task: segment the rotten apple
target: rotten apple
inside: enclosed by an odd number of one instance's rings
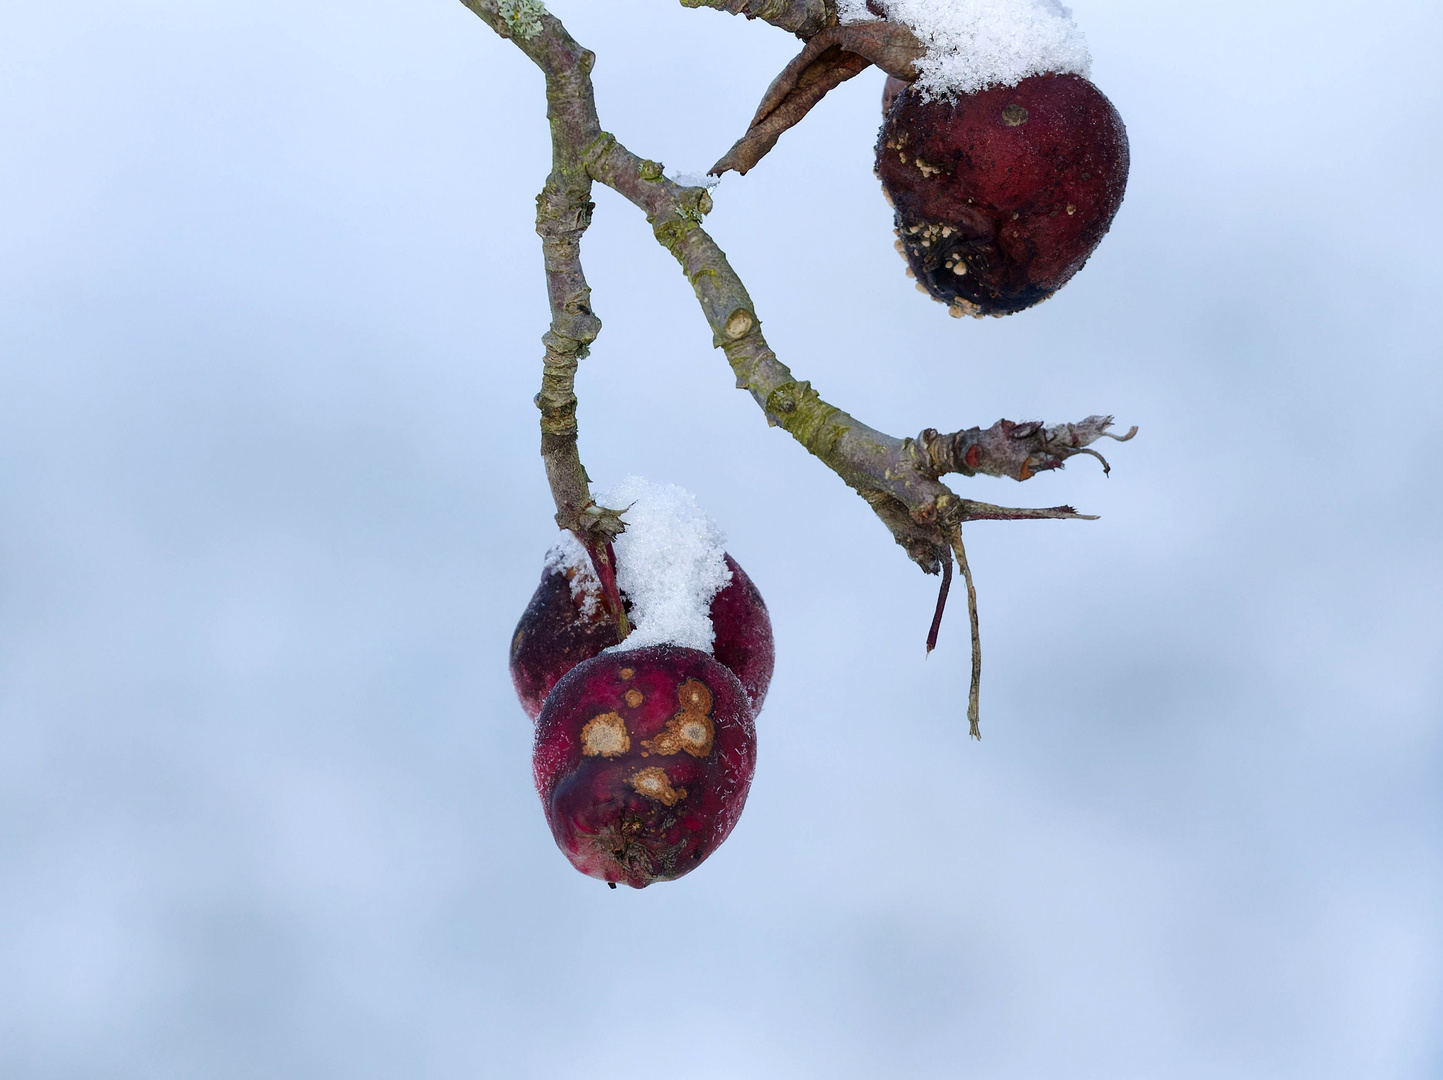
[[[743,808],[755,768],[756,742],[752,705],[733,671],[699,650],[663,645],[603,654],[577,664],[556,683],[537,719],[533,757],[534,776],[548,824],[560,849],[579,871],[612,884],[623,882],[636,888],[685,875],[709,856],[730,834]]]
[[[894,211],[899,247],[920,287],[958,315],[1007,315],[1049,298],[1081,268],[1110,226],[1123,198],[1130,161],[1124,125],[1111,103],[1089,80],[1073,74],[1046,74],[1023,79],[1015,86],[995,86],[951,99],[927,98],[915,85],[899,89],[887,109],[877,145],[876,171]]]

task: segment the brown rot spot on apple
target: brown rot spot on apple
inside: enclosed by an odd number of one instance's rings
[[[1082,267],[1111,224],[1124,195],[1129,163],[1126,131],[1114,107],[1093,84],[1079,76],[1054,74],[1026,78],[1013,87],[993,87],[952,100],[925,100],[915,85],[898,90],[888,110],[877,142],[876,171],[894,211],[903,253],[920,289],[950,307],[952,315],[1007,315],[1048,298]]]
[[[626,667],[621,669],[619,673],[620,678],[625,681],[633,678],[635,673],[633,668]]]
[[[644,694],[633,688],[626,691],[624,695],[624,699],[627,705],[632,708],[639,707],[644,701]]]
[[[630,748],[630,739],[626,729],[625,722],[615,711],[596,716],[585,724],[581,731],[582,751],[587,756],[599,756],[610,758],[626,753]]]
[[[696,680],[689,680],[677,691],[680,710],[667,723],[665,730],[651,740],[644,740],[642,744],[646,751],[661,756],[669,756],[684,752],[696,758],[704,758],[712,752],[714,738],[714,726],[710,717],[713,696],[704,684]]]
[[[680,689],[678,693],[678,701],[683,713],[700,713],[704,715],[710,711],[712,704],[712,696],[705,684],[696,680],[688,680]]]
[[[547,822],[560,849],[579,871],[609,882],[624,882],[638,888],[684,875],[702,862],[729,835],[744,806],[755,765],[756,743],[752,709],[744,686],[728,668],[698,650],[655,645],[619,653],[604,653],[577,665],[556,683],[537,721],[533,767]],[[644,695],[640,706],[625,706],[625,694],[633,688]],[[623,665],[633,673],[630,681],[619,678]]]
[[[711,751],[714,734],[709,718],[700,714],[687,714],[678,722],[674,717],[676,741],[682,750],[698,758],[707,756]]]
[[[665,770],[659,767],[648,767],[634,774],[630,782],[635,791],[649,798],[655,799],[670,807],[686,797],[686,788],[674,789]]]

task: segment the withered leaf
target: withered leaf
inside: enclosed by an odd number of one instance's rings
[[[881,20],[830,27],[815,35],[769,86],[747,132],[710,171],[715,176],[732,169],[743,175],[771,150],[782,132],[795,125],[832,89],[874,64],[890,75],[911,83],[917,76],[915,64],[926,53],[923,46],[907,27]]]

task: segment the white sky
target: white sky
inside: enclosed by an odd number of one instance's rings
[[[1046,305],[1006,320],[952,320],[905,279],[871,167],[881,77],[846,83],[748,175],[721,183],[710,225],[746,280],[774,349],[829,399],[892,433],[1111,411],[1143,432],[1108,457],[1028,482],[958,481],[981,499],[1100,512],[1097,523],[980,524],[968,530],[984,633],[983,743],[965,740],[966,626],[957,603],[930,660],[922,652],[935,594],[859,501],[738,393],[683,280],[638,213],[604,190],[583,249],[603,330],[580,376],[582,455],[601,488],[635,472],[693,490],[769,602],[778,646],[751,801],[732,839],[697,872],[672,885],[614,893],[575,873],[552,845],[530,782],[529,726],[508,685],[506,647],[553,534],[533,411],[546,313],[533,204],[548,164],[541,80],[457,2],[152,0],[123,4],[0,4],[0,969],[0,1075],[11,1078],[574,1076],[596,1074],[625,1022],[659,1039],[657,1061],[701,1080],[728,1078],[1419,1078],[1443,1073],[1443,856],[1438,809],[1443,792],[1443,545],[1434,456],[1440,393],[1443,14],[1435,3],[1331,4],[1099,0],[1077,7],[1101,86],[1127,121],[1134,165],[1126,204],[1089,266]],[[797,43],[767,26],[673,3],[556,3],[593,50],[603,123],[640,154],[699,172],[732,143]],[[664,1026],[678,1003],[706,1034],[683,1050]]]

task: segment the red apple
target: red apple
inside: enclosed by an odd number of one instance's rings
[[[730,555],[725,555],[726,564],[732,575],[732,581],[718,592],[711,605],[710,612],[715,633],[713,657],[733,672],[740,681],[752,705],[754,714],[759,713],[763,705],[774,669],[774,637],[767,607],[754,583]]]
[[[573,566],[547,564],[540,582],[515,629],[510,651],[509,667],[514,687],[527,715],[535,721],[555,683],[577,664],[595,656],[619,641],[617,624],[602,604],[600,587],[593,576]]]
[[[729,835],[743,809],[755,766],[756,742],[752,708],[742,685],[729,669],[701,651],[668,645],[607,653],[579,663],[557,682],[538,717],[533,756],[534,776],[547,820],[558,846],[579,871],[614,884],[621,881],[636,888],[682,876],[708,857]]]
[[[1123,199],[1130,159],[1125,128],[1113,105],[1091,82],[1079,76],[1051,74],[1025,78],[1014,87],[996,86],[952,100],[926,100],[914,85],[901,90],[888,109],[877,145],[877,174],[894,209],[899,245],[919,286],[958,315],[1006,315],[1047,299],[1080,269],[1108,229]]]

